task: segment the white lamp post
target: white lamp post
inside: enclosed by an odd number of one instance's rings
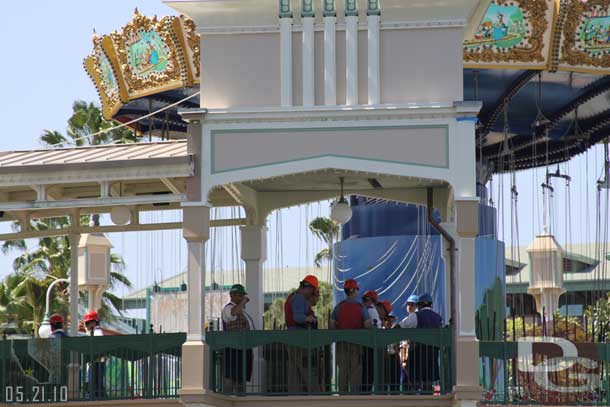
[[[38,332],[40,338],[48,338],[51,336],[52,332],[49,320],[50,320],[50,294],[53,287],[58,283],[63,282],[69,284],[69,279],[58,279],[52,282],[49,286],[46,293],[46,302],[45,315],[43,321],[40,326]],[[71,322],[74,323],[74,321]]]
[[[340,180],[341,190],[340,199],[334,203],[331,207],[331,213],[330,215],[332,220],[342,225],[346,223],[351,219],[352,215],[352,210],[345,198],[343,194],[343,190],[344,178],[340,176]]]

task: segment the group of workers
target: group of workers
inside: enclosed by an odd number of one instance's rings
[[[106,373],[105,358],[99,357],[91,363],[87,365],[87,375],[86,392],[90,399],[92,394],[95,399],[105,398],[105,387],[105,377]],[[104,336],[102,328],[100,324],[100,318],[98,312],[94,310],[90,310],[84,315],[83,324],[88,336]],[[50,338],[62,338],[68,336],[64,329],[64,320],[61,314],[56,313],[50,316],[49,322],[51,329],[51,333]]]
[[[383,371],[377,373],[389,387],[391,391],[399,391],[401,383],[404,389],[414,391],[431,390],[433,383],[439,379],[438,347],[405,341],[382,350],[339,341],[336,346],[336,365],[338,369],[338,392],[358,393],[370,391],[375,375],[375,356],[377,356],[377,368],[383,365]],[[345,299],[337,304],[332,311],[329,324],[330,329],[350,329],[441,328],[442,317],[432,309],[433,301],[429,294],[411,295],[406,302],[408,316],[398,324],[392,313],[393,307],[389,301],[381,300],[375,290],[368,290],[359,298],[360,287],[355,279],[347,279],[343,285]],[[320,362],[319,351],[293,346],[287,348],[287,390],[292,393],[313,392],[322,392],[324,385],[317,367]],[[318,329],[318,320],[313,309],[320,297],[318,278],[309,274],[300,283],[296,291],[288,296],[284,304],[285,323],[288,330]],[[242,350],[230,349],[225,352],[224,375],[224,391],[228,393],[241,393],[246,382],[251,380],[253,350],[246,350],[245,358]],[[244,331],[256,329],[254,322],[245,309],[249,300],[244,285],[236,284],[230,288],[231,301],[222,310],[223,331]]]

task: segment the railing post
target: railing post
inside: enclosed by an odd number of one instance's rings
[[[378,356],[380,352],[377,345],[377,338],[378,332],[377,328],[372,330],[373,334],[373,377],[372,390],[373,394],[378,393],[379,391],[379,363]]]

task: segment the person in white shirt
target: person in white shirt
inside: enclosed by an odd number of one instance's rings
[[[244,370],[244,359],[243,350],[231,349],[225,349],[224,356],[224,393],[233,394],[244,393],[246,382],[251,380],[253,364],[253,353],[251,349],[246,350],[246,365]],[[230,300],[223,309],[222,316],[223,330],[229,332],[239,332],[250,331],[256,329],[253,319],[246,311],[246,305],[249,301],[245,287],[240,284],[234,284],[230,290]]]
[[[371,319],[372,328],[383,329],[383,322],[381,319],[376,306],[378,302],[378,294],[373,290],[367,290],[363,295],[362,299],[362,303],[367,310]]]

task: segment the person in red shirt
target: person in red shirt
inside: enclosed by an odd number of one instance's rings
[[[372,327],[371,320],[368,311],[358,300],[358,295],[359,287],[356,281],[352,279],[349,279],[344,282],[344,291],[346,295],[346,299],[336,305],[331,315],[330,326],[331,329],[360,329]],[[338,378],[339,392],[344,393],[359,393],[361,389],[362,376],[363,372],[362,365],[362,361],[363,351],[361,346],[356,344],[341,342],[337,342],[337,363],[339,370]]]

